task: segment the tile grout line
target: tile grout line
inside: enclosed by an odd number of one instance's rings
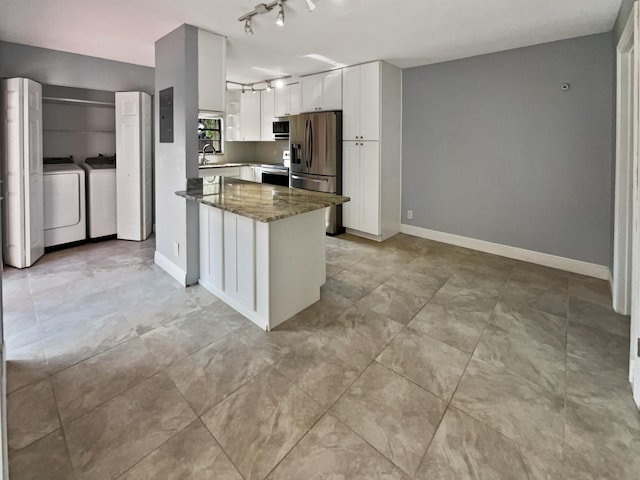
[[[76,471],[76,467],[72,460],[71,451],[68,444],[67,435],[64,424],[61,416],[57,398],[54,387],[53,388],[53,383],[50,379],[50,385],[52,390],[52,394],[54,398],[54,402],[56,407],[56,411],[58,415],[58,419],[60,426],[61,434],[62,434],[65,447],[72,470],[73,474],[75,478],[79,478],[79,472]]]
[[[452,403],[464,376],[474,356],[478,346],[494,314],[500,299],[502,292],[509,281],[513,273],[515,267],[511,266],[510,272],[503,284],[503,285],[496,299],[496,303],[486,321],[482,332],[479,336],[475,346],[464,369],[461,374],[454,390],[450,397],[438,423],[423,455],[416,472],[417,473],[422,466],[429,450],[446,414],[452,406]],[[481,423],[486,426],[484,422]]]
[[[332,409],[336,404],[373,364],[377,363],[395,374],[396,373],[380,363],[376,360],[381,353],[399,336],[413,319],[431,300],[435,295],[444,285],[449,279],[447,279],[440,287],[426,302],[409,320],[406,324],[402,324],[402,328],[385,344],[381,348],[373,357],[373,358],[369,363],[360,373],[344,390],[326,409],[324,414],[321,418],[329,414],[337,418],[341,423],[369,446],[375,450],[393,465],[401,471],[405,473],[403,469],[396,464],[383,453],[379,451],[376,447],[371,444],[357,432],[350,427],[342,418],[332,411]],[[383,314],[382,316],[392,321],[395,321]],[[283,458],[282,460],[294,449],[292,448]],[[375,288],[377,288],[385,283],[383,282]],[[411,477],[415,475],[415,471],[413,475],[406,474],[410,476]],[[311,429],[302,437],[307,435]],[[429,393],[433,395],[432,391],[427,393]],[[426,391],[422,386],[421,389]]]

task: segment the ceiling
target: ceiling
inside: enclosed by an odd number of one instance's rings
[[[0,39],[7,41],[149,66],[154,66],[154,42],[184,22],[226,36],[228,41],[227,79],[247,83],[280,76],[311,73],[372,60],[382,59],[405,68],[612,30],[622,0],[315,0],[318,9],[309,13],[304,0],[287,0],[285,5],[286,21],[284,27],[275,26],[276,10],[253,18],[254,35],[246,35],[238,17],[251,10],[259,0],[114,0],[100,2],[81,0],[0,0]]]

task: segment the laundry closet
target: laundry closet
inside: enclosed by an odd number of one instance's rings
[[[49,248],[73,245],[83,241],[117,237],[128,240],[145,240],[152,232],[151,96],[141,92],[113,92],[39,84],[24,78],[2,80],[2,154],[4,255],[5,263],[21,269],[30,266]]]

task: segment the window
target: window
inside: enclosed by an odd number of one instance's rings
[[[222,118],[200,118],[198,122],[198,150],[201,154],[206,146],[206,154],[223,154]]]

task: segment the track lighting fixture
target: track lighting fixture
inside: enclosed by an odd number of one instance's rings
[[[284,3],[288,0],[275,0],[269,3],[261,3],[255,6],[254,9],[238,18],[238,21],[245,22],[244,32],[250,35],[254,34],[251,21],[254,16],[267,13],[274,9],[277,5],[278,9],[278,12],[275,23],[279,26],[284,26],[285,20]],[[316,6],[312,0],[305,0],[309,11],[315,10]]]
[[[253,29],[252,28],[252,21],[251,17],[247,17],[245,22],[244,31],[247,35],[253,35],[254,33]]]
[[[242,93],[249,93],[249,91],[254,94],[263,91],[270,91],[275,88],[279,89],[285,87],[285,80],[292,77],[289,75],[274,79],[270,79],[253,83],[245,83],[230,81],[231,80],[226,81],[226,87],[233,89]],[[260,88],[256,89],[256,83]],[[260,87],[261,85],[265,85],[265,88]]]
[[[276,19],[276,25],[280,26],[284,26],[285,18],[284,12],[284,8],[282,2],[280,2],[279,5],[279,12]]]

